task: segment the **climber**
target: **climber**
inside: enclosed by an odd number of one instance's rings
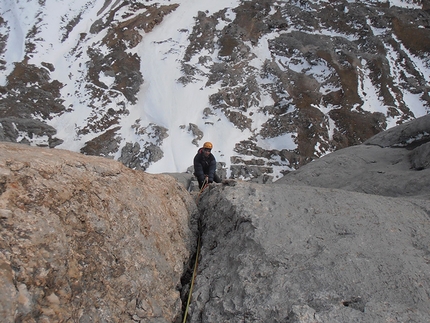
[[[221,179],[219,177],[216,173],[216,160],[211,151],[213,147],[212,143],[206,141],[201,149],[200,147],[194,159],[194,173],[199,183],[199,188],[201,189],[205,183],[207,177],[207,182],[211,183],[215,181],[217,183],[221,183]]]

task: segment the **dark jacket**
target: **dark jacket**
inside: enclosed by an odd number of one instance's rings
[[[216,160],[212,153],[211,152],[207,158],[205,157],[203,152],[203,148],[200,148],[194,158],[194,174],[198,179],[199,181],[203,181],[205,175],[208,175],[208,179],[210,183],[214,180],[214,176],[216,169]]]

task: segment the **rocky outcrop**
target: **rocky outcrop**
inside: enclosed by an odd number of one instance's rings
[[[198,205],[202,214],[202,247],[198,273],[194,290],[189,322],[292,322],[296,323],[391,322],[426,322],[430,320],[430,302],[428,292],[430,288],[430,200],[385,197],[341,190],[289,185],[267,185],[244,183],[234,186],[213,186],[202,195]]]
[[[181,279],[188,267],[188,262],[196,245],[196,228],[193,219],[197,212],[194,202],[186,190],[168,175],[152,175],[129,169],[118,162],[98,157],[92,157],[61,150],[52,150],[0,142],[0,316],[2,322],[176,322],[181,319],[182,305],[180,297]]]
[[[48,146],[52,148],[62,143],[64,141],[54,136],[58,131],[41,120],[51,119],[65,112],[66,112],[60,93],[63,84],[56,80],[51,80],[50,74],[55,68],[50,63],[42,63],[43,66],[39,67],[24,62],[15,64],[15,69],[8,77],[6,86],[0,86],[0,141],[27,143],[33,142],[42,146]],[[33,117],[39,115],[41,119]]]
[[[341,189],[379,195],[398,197],[411,196],[430,199],[430,171],[429,167],[430,141],[430,114],[385,131],[367,140],[364,144],[350,147],[337,151],[315,161],[296,171],[286,175],[275,183],[279,184],[302,185]]]

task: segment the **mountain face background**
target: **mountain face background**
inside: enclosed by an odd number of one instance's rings
[[[184,172],[191,163],[196,150],[206,140],[214,143],[217,160],[222,163],[227,176],[233,178],[253,178],[264,174],[276,180],[287,172],[338,149],[361,143],[383,130],[428,113],[430,108],[430,1],[232,1],[110,1],[20,1],[4,0],[0,5],[0,140],[67,149],[85,154],[114,158],[131,168],[155,172]]]

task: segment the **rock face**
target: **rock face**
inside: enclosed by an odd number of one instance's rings
[[[334,188],[387,196],[412,196],[430,199],[430,171],[429,167],[430,155],[430,114],[415,120],[382,132],[366,141],[364,144],[350,147],[337,151],[311,163],[306,167],[290,173],[275,183],[282,184],[308,185],[319,187]]]
[[[203,229],[201,259],[194,292],[189,322],[340,322],[428,322],[430,318],[430,301],[428,292],[430,288],[430,239],[428,233],[430,229],[430,201],[378,196],[340,190],[287,185],[264,185],[241,183],[234,187],[228,186],[211,188],[200,199]]]
[[[190,322],[287,322],[291,323],[348,322],[430,322],[430,316],[430,191],[430,171],[425,161],[420,167],[411,169],[411,164],[427,160],[430,115],[371,138],[366,144],[344,149],[317,160],[288,175],[273,185],[260,185],[240,182],[235,185],[212,186],[204,192],[199,201],[202,231],[202,252],[190,312]]]
[[[3,322],[175,322],[181,319],[181,302],[180,298],[181,278],[187,268],[189,259],[195,248],[196,241],[192,219],[196,212],[195,204],[188,193],[171,177],[166,175],[152,175],[129,169],[118,162],[98,157],[91,157],[60,150],[52,150],[0,142],[0,316]]]

